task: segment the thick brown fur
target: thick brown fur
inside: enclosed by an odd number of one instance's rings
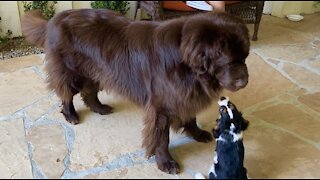
[[[48,74],[48,87],[56,92],[61,99],[63,104],[62,112],[65,116],[66,120],[74,124],[79,123],[79,119],[72,102],[73,96],[80,92],[85,102],[92,110],[101,114],[107,114],[112,112],[112,108],[107,105],[102,105],[97,97],[97,92],[102,89],[115,92],[126,97],[145,108],[146,114],[143,132],[143,143],[148,157],[155,155],[158,167],[163,171],[174,174],[179,172],[179,166],[170,155],[168,148],[170,127],[176,130],[183,128],[186,133],[201,142],[207,142],[212,140],[211,134],[198,128],[196,124],[196,115],[218,97],[223,88],[234,91],[244,88],[248,82],[248,73],[245,60],[249,53],[250,42],[247,28],[242,21],[226,14],[206,13],[159,22],[141,21],[132,21],[114,12],[107,10],[80,9],[82,10],[68,10],[58,14],[48,22],[37,12],[26,13],[23,23],[23,32],[29,41],[44,48],[46,53],[46,70]]]

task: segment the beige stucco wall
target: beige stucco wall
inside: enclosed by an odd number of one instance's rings
[[[58,1],[56,5],[56,11],[54,12],[58,13],[65,10],[72,9],[73,7],[73,2],[71,1]]]
[[[289,14],[311,14],[320,11],[320,7],[316,8],[312,5],[314,5],[314,1],[275,1],[273,2],[272,3],[272,13],[270,13],[274,16],[280,17],[282,18]]]
[[[19,12],[20,18],[21,20],[24,14],[24,10],[23,3],[22,1],[17,1],[18,10]]]
[[[73,9],[78,9],[87,8],[91,8],[90,2],[92,1],[72,1],[73,3]]]
[[[1,37],[2,36],[5,35],[8,30],[10,30],[14,33],[12,34],[15,38],[15,36],[21,36],[21,35],[20,17],[17,2],[18,1],[0,1],[0,16],[2,20],[1,21],[1,26],[2,32],[0,32]]]

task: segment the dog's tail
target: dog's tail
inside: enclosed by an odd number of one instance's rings
[[[27,41],[39,47],[43,47],[45,42],[46,33],[46,29],[48,22],[39,10],[34,10],[26,12],[22,20],[22,32],[24,36],[25,36]]]

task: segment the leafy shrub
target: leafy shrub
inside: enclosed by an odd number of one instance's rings
[[[32,2],[23,1],[24,9],[24,11],[27,11],[36,9],[40,10],[41,13],[48,19],[52,18],[54,16],[55,12],[55,4],[57,4],[57,1],[30,1]]]
[[[0,37],[0,45],[6,45],[7,44],[9,39],[12,38],[11,36],[13,32],[10,30],[8,30],[6,34],[6,36],[2,37]],[[0,27],[0,32],[2,32],[2,30]],[[1,18],[0,16],[0,23],[2,19]]]
[[[108,9],[120,12],[123,15],[125,15],[130,8],[128,5],[129,5],[129,2],[127,1],[92,1],[91,3],[91,7],[95,9]]]

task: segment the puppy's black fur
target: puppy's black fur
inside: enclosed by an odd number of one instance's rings
[[[245,151],[242,138],[242,132],[248,128],[249,122],[243,118],[242,113],[238,111],[235,105],[229,101],[224,97],[222,97],[219,102],[224,101],[226,102],[224,106],[220,104],[220,109],[219,109],[221,117],[218,119],[217,128],[213,129],[213,133],[216,139],[216,146],[214,162],[210,170],[209,175],[209,179],[234,179],[232,178],[241,179],[247,179],[247,171],[243,164]],[[227,112],[229,107],[229,113]]]

